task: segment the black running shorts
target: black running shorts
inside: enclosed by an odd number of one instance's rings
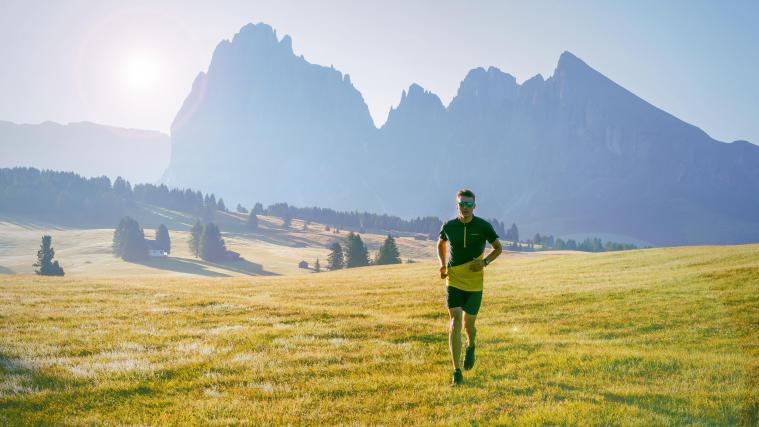
[[[446,286],[447,302],[448,309],[449,308],[461,307],[466,314],[477,315],[481,305],[482,297],[482,291],[473,292],[461,290],[455,287],[450,286]]]

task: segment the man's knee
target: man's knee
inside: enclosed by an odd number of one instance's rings
[[[450,329],[455,330],[461,330],[463,323],[463,317],[461,308],[457,310],[452,308],[450,311]]]
[[[465,327],[466,331],[468,335],[472,335],[476,334],[476,327],[473,325],[475,324],[466,324]]]
[[[470,332],[475,332],[476,330],[475,324],[476,318],[476,316],[469,315],[465,315],[463,318],[464,325],[467,331]]]

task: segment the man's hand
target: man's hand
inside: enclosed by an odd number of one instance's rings
[[[447,276],[447,267],[445,266],[441,266],[440,269],[440,275],[441,279],[445,279]]]
[[[469,267],[470,271],[477,272],[482,270],[485,266],[484,260],[480,259],[475,259],[469,263]]]

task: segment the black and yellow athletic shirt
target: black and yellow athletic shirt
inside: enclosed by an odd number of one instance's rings
[[[499,237],[490,223],[483,219],[473,215],[472,220],[468,223],[463,223],[458,217],[447,222],[442,226],[439,235],[440,239],[450,242],[450,256],[447,265],[449,267],[461,265],[469,262],[480,257],[484,251],[486,242],[492,243]]]

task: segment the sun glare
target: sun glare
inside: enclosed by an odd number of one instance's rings
[[[123,70],[123,77],[124,81],[129,88],[135,90],[142,90],[149,89],[155,85],[158,75],[158,68],[155,62],[148,57],[144,56],[134,56],[128,58],[125,62]]]

